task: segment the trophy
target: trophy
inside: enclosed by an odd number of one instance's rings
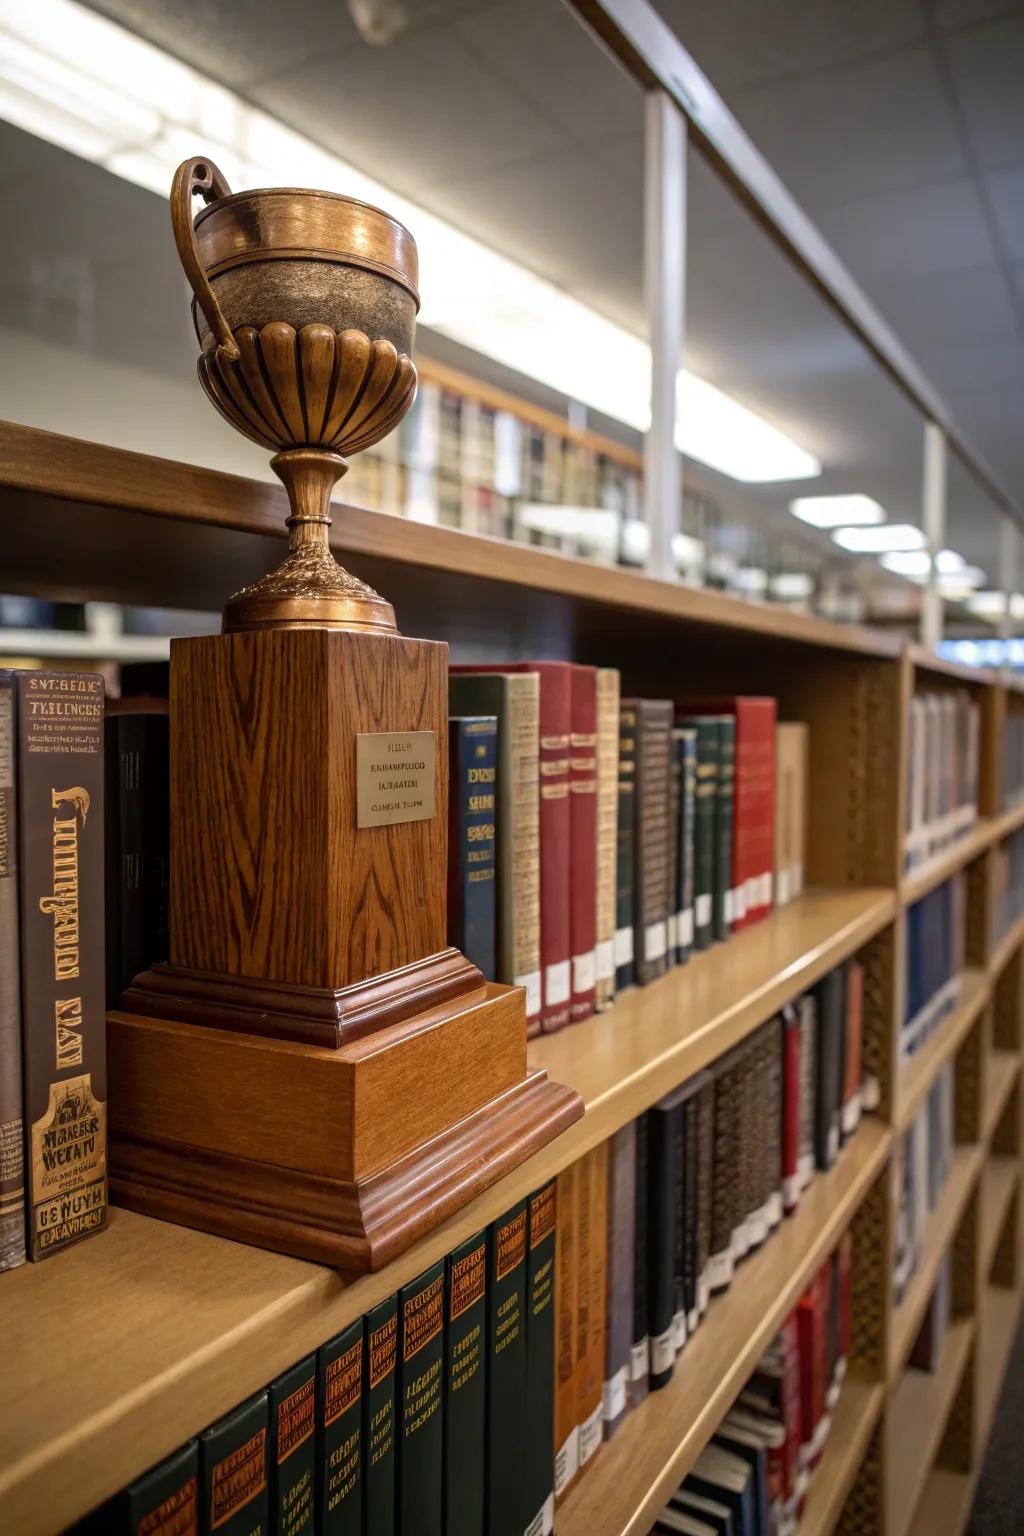
[[[135,978],[108,1019],[111,1198],[136,1210],[351,1270],[378,1268],[582,1115],[579,1096],[527,1065],[523,992],[491,983],[446,940],[447,790],[447,646],[399,635],[392,605],[337,564],[329,545],[331,493],[352,455],[395,428],[416,395],[412,352],[418,298],[416,245],[406,229],[383,211],[337,194],[290,188],[232,193],[215,165],[199,156],[179,167],[170,197],[174,237],[192,292],[201,385],[233,427],[268,448],[289,497],[289,551],[280,566],[226,602],[222,634],[172,641],[170,959]],[[192,199],[206,201],[193,223]]]

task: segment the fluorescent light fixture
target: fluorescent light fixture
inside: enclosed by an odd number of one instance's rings
[[[780,601],[805,601],[814,593],[814,579],[810,574],[803,572],[781,572],[771,577],[768,586],[770,595]]]
[[[876,525],[884,522],[885,512],[881,505],[871,497],[860,493],[795,498],[790,502],[789,509],[800,520],[819,529],[831,529],[847,526],[861,526]]]
[[[648,344],[565,292],[374,180],[183,63],[71,0],[0,0],[0,117],[166,198],[176,164],[191,153],[210,154],[233,186],[306,185],[342,192],[385,207],[414,231],[420,258],[421,322],[568,397],[644,432],[650,425],[650,350]],[[678,376],[676,442],[683,452],[733,478],[752,483],[811,478],[820,474],[820,463],[769,423],[707,382],[684,371]]]
[[[1000,591],[987,590],[975,592],[966,599],[966,605],[971,612],[979,617],[995,620],[1002,619],[1006,610],[1006,594]],[[1015,619],[1024,619],[1024,595],[1015,593],[1010,596],[1010,618]]]
[[[592,507],[572,506],[561,504],[529,503],[520,510],[520,519],[524,526],[545,534],[576,541],[592,547],[614,552],[618,548],[621,518],[617,512]]]
[[[841,548],[854,553],[872,554],[893,551],[911,551],[925,548],[925,538],[920,528],[909,524],[883,524],[876,527],[842,527],[833,531],[832,538]]]
[[[763,568],[751,566],[745,566],[737,569],[733,576],[731,584],[734,590],[753,596],[763,596],[768,587],[768,574]]]

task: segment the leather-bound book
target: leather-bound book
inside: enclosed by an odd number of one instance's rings
[[[799,1058],[800,1072],[799,1105],[800,1122],[799,1137],[799,1171],[801,1189],[805,1188],[812,1180],[816,1168],[815,1144],[818,1038],[818,1007],[814,992],[802,995],[796,1005],[800,1021],[800,1039]]]
[[[365,1531],[393,1536],[396,1529],[396,1446],[397,1424],[396,1391],[398,1342],[398,1302],[396,1296],[391,1296],[366,1313],[366,1371],[363,1389],[362,1461],[363,1469],[363,1522]]]
[[[75,1526],[68,1536],[200,1536],[200,1505],[198,1475],[198,1442],[193,1439],[147,1472],[84,1520]]]
[[[815,990],[817,1018],[817,1049],[815,1087],[815,1127],[814,1138],[816,1167],[820,1170],[827,1170],[833,1166],[837,1158],[840,1142],[846,980],[843,967],[837,967],[820,981]]]
[[[454,1249],[446,1261],[446,1308],[444,1430],[444,1536],[475,1536],[484,1526],[484,1492],[486,1405],[485,1381],[487,1240],[485,1232],[479,1232]]]
[[[719,736],[717,720],[714,716],[683,716],[681,726],[694,732],[696,762],[693,847],[693,947],[699,951],[709,947],[714,937],[715,815],[719,753]]]
[[[637,1406],[647,1396],[649,1387],[650,1357],[648,1322],[649,1297],[648,1242],[649,1219],[649,1123],[646,1112],[635,1121],[636,1130],[634,1224],[635,1241],[633,1295],[633,1322],[630,1361],[629,1397],[631,1406]]]
[[[135,977],[155,962],[166,961],[169,951],[169,720],[166,701],[130,697],[107,701],[105,715],[106,802],[106,931],[107,947],[106,992],[108,1007],[117,1007],[122,993]]]
[[[633,985],[635,978],[634,885],[636,876],[635,821],[637,714],[634,700],[624,700],[620,707],[619,733],[616,857],[616,921],[614,953],[616,991]]]
[[[627,1410],[633,1321],[635,1235],[636,1122],[629,1122],[618,1130],[608,1143],[607,1250],[607,1280],[605,1310],[605,1359],[603,1397],[604,1432],[610,1438],[622,1421]]]
[[[359,1319],[317,1351],[317,1469],[316,1474],[317,1536],[362,1536],[363,1457],[362,1452],[362,1399],[365,1371],[363,1318]]]
[[[645,985],[664,974],[667,968],[669,897],[669,794],[672,715],[671,701],[639,699],[629,702],[637,717],[634,823],[635,829],[634,913],[635,979]]]
[[[16,782],[15,778],[16,692],[13,671],[0,671],[0,1271],[16,1267],[25,1260],[25,1195],[26,1173],[24,1146],[18,914]]]
[[[488,981],[496,978],[496,836],[497,720],[492,716],[449,718],[449,789],[448,940],[476,965]]]
[[[572,664],[570,670],[571,709],[570,752],[570,941],[572,964],[570,1019],[579,1022],[594,1013],[596,981],[596,937],[597,785],[597,675],[595,667]]]
[[[557,1179],[556,1218],[554,1434],[553,1438],[555,1495],[558,1501],[575,1478],[579,1468],[579,1436],[576,1412],[577,1204],[579,1163],[573,1163],[560,1172]]]
[[[733,1234],[742,1218],[739,1208],[741,1200],[739,1163],[740,1115],[740,1084],[736,1051],[727,1054],[714,1063],[714,1100],[710,1253],[708,1267],[708,1287],[712,1294],[726,1288],[732,1280],[735,1261]]]
[[[683,1118],[682,1262],[683,1260],[682,1290],[687,1336],[697,1328],[700,1317],[700,1280],[701,1264],[699,1238],[700,1124],[701,1094],[707,1084],[713,1081],[711,1072],[702,1072],[689,1080],[690,1093],[684,1102]]]
[[[733,826],[735,723],[732,717],[724,715],[718,718],[718,760],[714,806],[714,866],[712,916],[712,933],[716,942],[728,938],[732,927],[735,898],[733,879]]]
[[[607,1266],[607,1142],[602,1142],[579,1160],[576,1209],[577,1217],[576,1394],[577,1398],[576,1415],[579,1428],[579,1463],[581,1470],[598,1449],[602,1441],[603,1407],[605,1302]]]
[[[270,1486],[271,1528],[281,1536],[313,1536],[315,1515],[314,1483],[316,1456],[316,1359],[310,1355],[273,1381],[268,1388],[271,1439],[270,1456]]]
[[[841,1138],[845,1142],[854,1135],[860,1123],[862,1108],[862,1047],[864,996],[864,967],[854,959],[845,964],[845,1002],[844,1025],[843,1082],[841,1117]]]
[[[667,1385],[673,1374],[675,1355],[675,1329],[677,1306],[677,1233],[682,1214],[680,1209],[683,1103],[684,1088],[658,1102],[648,1113],[649,1202],[648,1207],[648,1327],[650,1342],[650,1386],[653,1391]]]
[[[782,1123],[781,1132],[782,1200],[784,1212],[789,1215],[798,1207],[802,1187],[799,1168],[800,1144],[800,1094],[801,1080],[800,1065],[801,1029],[799,1012],[795,1004],[786,1004],[780,1016],[782,1033],[781,1039]]]
[[[711,1242],[713,1209],[714,1141],[715,1073],[711,1068],[701,1073],[697,1096],[697,1137],[696,1244],[697,1296],[699,1317],[706,1312],[710,1295]]]
[[[571,663],[541,661],[504,664],[499,670],[511,673],[535,672],[539,679],[539,765],[540,899],[542,980],[541,1026],[547,1032],[569,1024],[571,993],[570,917],[572,890],[570,863],[570,807]],[[456,675],[495,671],[494,666],[453,667]]]
[[[693,946],[694,916],[694,845],[697,777],[697,731],[691,727],[677,726],[672,731],[673,748],[678,761],[679,796],[675,882],[676,912],[676,963],[684,963],[689,959]]]
[[[539,777],[539,679],[535,673],[452,673],[449,679],[449,706],[451,715],[491,715],[497,720],[497,880],[496,884],[497,934],[496,980],[525,988],[528,1035],[539,1034],[541,1007]]]
[[[769,1112],[766,1120],[768,1143],[765,1164],[765,1180],[769,1229],[774,1230],[782,1220],[783,1212],[782,1183],[784,1104],[783,1071],[783,1025],[781,1015],[775,1015],[763,1028],[764,1045],[763,1074],[769,1100]]]
[[[199,1442],[199,1454],[202,1507],[200,1530],[205,1536],[262,1536],[269,1530],[268,1457],[269,1424],[267,1391],[260,1391],[202,1433]]]
[[[668,815],[667,834],[668,866],[667,873],[668,901],[666,966],[670,969],[678,963],[678,889],[679,867],[679,832],[682,803],[682,761],[677,748],[675,730],[670,731]]]
[[[444,1354],[445,1266],[441,1259],[399,1293],[399,1364],[398,1387],[399,1417],[397,1527],[400,1536],[442,1536]]]
[[[620,674],[616,668],[598,668],[596,676],[597,728],[597,749],[596,910],[595,920],[595,1005],[600,1011],[611,1004],[615,992],[615,935],[617,923],[617,829],[619,782],[619,716]]]
[[[98,676],[47,671],[18,673],[18,759],[20,918],[24,1116],[28,1181],[28,1253],[39,1260],[104,1227],[107,1217],[105,1028],[103,679]]]
[[[526,1508],[524,1484],[523,1428],[526,1408],[526,1283],[527,1205],[521,1201],[489,1228],[488,1237],[485,1531],[487,1536],[521,1536],[533,1513]]]
[[[733,1229],[733,1253],[737,1261],[762,1242],[766,1233],[766,1224],[762,1224],[760,1209],[760,1167],[764,1141],[763,1124],[765,1111],[757,1079],[757,1037],[751,1035],[736,1050],[736,1064],[739,1098],[737,1136],[735,1142],[735,1155],[738,1163],[739,1193],[738,1217]]]
[[[526,1416],[524,1422],[524,1481],[528,1514],[532,1510],[526,1529],[526,1536],[551,1536],[554,1526],[554,1453],[555,1265],[557,1215],[557,1185],[553,1179],[530,1197],[528,1205],[527,1299],[526,1334]]]

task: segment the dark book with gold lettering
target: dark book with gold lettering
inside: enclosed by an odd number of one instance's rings
[[[22,1022],[29,1256],[38,1260],[104,1227],[106,1219],[106,1146],[103,749],[104,686],[100,676],[47,671],[18,675],[18,773]]]
[[[310,1355],[273,1381],[268,1388],[271,1437],[271,1493],[272,1527],[277,1536],[314,1536],[315,1414],[316,1356]]]
[[[636,699],[623,704],[635,710],[637,722],[634,814],[634,964],[636,981],[643,985],[665,974],[668,962],[668,917],[675,908],[674,879],[670,900],[670,773],[673,706],[669,700]]]
[[[441,1259],[400,1292],[399,1400],[400,1408],[397,1526],[400,1536],[441,1536],[443,1471],[444,1327],[445,1265]]]
[[[207,1536],[265,1536],[269,1530],[268,1461],[268,1393],[261,1390],[200,1435],[199,1455],[202,1495],[201,1534]]]
[[[649,1148],[648,1117],[646,1113],[639,1116],[636,1123],[634,1226],[635,1246],[633,1297],[633,1321],[630,1360],[629,1400],[631,1406],[637,1406],[648,1395],[650,1364],[648,1317],[648,1272]]]
[[[199,1536],[198,1443],[194,1439],[152,1468],[90,1515],[75,1525],[69,1536]]]
[[[485,1386],[487,1238],[481,1231],[454,1249],[446,1261],[446,1318],[444,1408],[444,1536],[477,1536],[484,1528]]]
[[[615,1133],[608,1145],[607,1242],[607,1277],[605,1307],[605,1360],[603,1394],[604,1436],[610,1437],[623,1419],[627,1408],[633,1321],[635,1236],[636,1123],[629,1122]]]
[[[716,863],[715,818],[719,764],[719,734],[717,717],[703,716],[680,717],[679,725],[695,732],[695,794],[693,836],[693,947],[697,950],[707,949],[714,939],[714,908]]]
[[[490,1227],[488,1237],[487,1321],[486,1492],[486,1536],[521,1536],[533,1512],[525,1508],[523,1477],[524,1466],[522,1433],[526,1406],[526,1283],[527,1203],[520,1202]]]
[[[364,1330],[361,1318],[317,1351],[317,1536],[362,1536],[362,1400],[364,1373]]]
[[[531,1196],[528,1203],[526,1415],[523,1426],[524,1446],[524,1482],[529,1519],[525,1536],[551,1536],[554,1525],[554,1452],[555,1256],[557,1199],[556,1180],[552,1180]]]
[[[364,1530],[377,1536],[394,1536],[396,1495],[396,1376],[398,1333],[398,1299],[393,1295],[366,1313],[366,1376],[363,1392],[363,1432],[362,1437]]]
[[[576,1234],[576,1210],[579,1162],[570,1164],[558,1174],[556,1228],[554,1431],[553,1440],[555,1493],[556,1501],[562,1497],[579,1471],[579,1435],[576,1414],[576,1378],[575,1363],[577,1268]]]
[[[25,1260],[25,1195],[26,1175],[23,1119],[19,939],[18,934],[17,829],[15,775],[16,688],[13,671],[0,671],[0,1272],[20,1265]]]
[[[584,1155],[579,1161],[577,1205],[577,1312],[576,1320],[577,1400],[577,1419],[579,1427],[579,1463],[581,1470],[599,1448],[603,1438],[603,1392],[605,1345],[605,1309],[607,1266],[607,1191],[608,1141],[603,1141]]]
[[[449,809],[448,942],[457,948],[492,982],[496,974],[496,792],[497,722],[494,716],[454,717],[449,720]]]

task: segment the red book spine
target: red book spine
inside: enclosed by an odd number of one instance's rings
[[[735,700],[736,728],[736,767],[735,814],[739,829],[734,845],[740,863],[733,876],[744,879],[741,926],[763,918],[772,908],[772,874],[774,866],[774,808],[775,800],[776,700],[765,697],[742,697]]]
[[[573,1022],[584,1020],[594,1012],[596,999],[595,946],[596,942],[597,732],[596,667],[572,664],[569,764],[570,812],[570,937],[572,970],[570,1016]]]
[[[788,1504],[797,1491],[799,1453],[802,1436],[801,1410],[802,1404],[798,1316],[795,1310],[786,1320],[780,1331],[781,1343],[782,1377],[781,1383],[783,1420],[785,1430],[784,1459],[785,1498]]]
[[[571,669],[568,663],[537,663],[535,668],[540,678],[539,735],[541,872],[540,876],[542,991],[541,1029],[549,1033],[569,1024],[571,991],[570,874],[570,799]]]
[[[782,1139],[782,1190],[784,1211],[790,1215],[799,1205],[801,1186],[799,1164],[800,1142],[800,1062],[801,1030],[800,1017],[795,1007],[787,1005],[783,1012],[783,1116]]]
[[[847,1229],[840,1241],[838,1250],[839,1258],[839,1359],[844,1362],[848,1361],[850,1352],[852,1331],[852,1281],[853,1239],[851,1231]]]

